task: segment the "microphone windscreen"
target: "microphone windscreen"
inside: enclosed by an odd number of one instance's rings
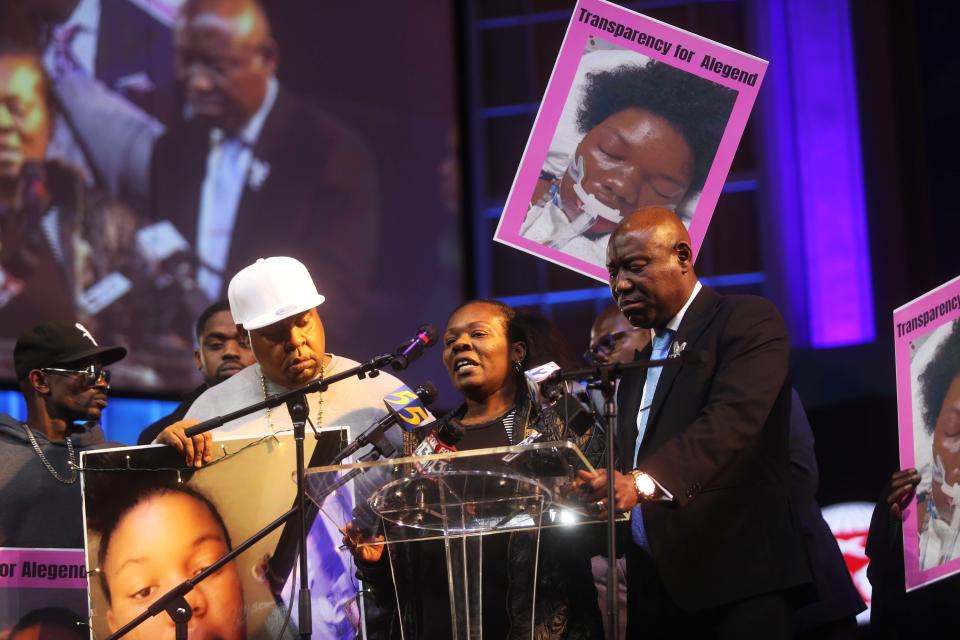
[[[536,405],[541,406],[554,400],[553,396],[556,392],[555,385],[549,384],[553,381],[559,379],[560,367],[555,363],[551,361],[535,368],[525,371],[524,374],[529,394]]]
[[[433,346],[438,339],[439,335],[438,329],[433,324],[423,324],[418,327],[418,334],[425,334],[426,338],[423,342],[429,346]]]
[[[423,405],[428,406],[435,401],[439,393],[437,387],[430,381],[425,381],[416,387],[415,392]]]
[[[455,418],[451,418],[440,425],[436,433],[437,438],[444,444],[451,446],[456,445],[464,435],[465,429],[462,423]]]
[[[584,435],[594,424],[594,419],[591,413],[573,396],[568,394],[563,394],[556,402],[553,407],[557,414],[565,423],[568,429],[579,437]]]

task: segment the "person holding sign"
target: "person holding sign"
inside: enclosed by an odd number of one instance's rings
[[[925,470],[927,477],[920,484],[917,513],[920,536],[920,561],[922,570],[933,568],[960,556],[960,510],[956,507],[960,498],[960,322],[955,321],[948,335],[919,377],[924,403],[923,410],[925,431],[932,439],[932,470]]]
[[[609,234],[623,217],[641,206],[663,206],[682,214],[691,200],[702,189],[734,103],[736,92],[663,63],[651,61],[643,65],[624,65],[610,70],[587,73],[577,122],[583,136],[562,176],[543,174],[519,234],[600,266],[604,263]]]

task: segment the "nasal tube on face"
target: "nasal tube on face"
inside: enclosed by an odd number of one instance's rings
[[[545,245],[557,249],[561,249],[573,239],[583,234],[601,217],[616,223],[623,219],[619,211],[605,206],[592,195],[587,193],[582,186],[582,182],[584,174],[583,159],[581,155],[577,155],[574,161],[567,167],[567,173],[573,182],[573,189],[579,201],[577,209],[582,213],[575,219],[556,237]]]
[[[960,503],[960,484],[948,484],[946,481],[946,471],[941,458],[939,454],[934,456],[934,462],[933,477],[935,481],[939,481],[941,485],[941,491],[952,500],[955,504]],[[959,513],[960,510],[954,510]]]

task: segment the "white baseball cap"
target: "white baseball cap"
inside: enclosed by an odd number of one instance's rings
[[[261,328],[306,311],[323,303],[325,299],[318,291],[306,267],[299,261],[290,257],[270,257],[260,259],[238,272],[231,280],[228,286],[228,298],[233,319],[247,331]]]

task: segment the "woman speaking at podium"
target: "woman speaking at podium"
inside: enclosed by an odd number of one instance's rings
[[[458,410],[440,420],[462,424],[463,434],[456,446],[460,451],[517,444],[533,429],[552,440],[562,437],[563,424],[554,412],[541,410],[530,401],[522,372],[559,356],[544,328],[519,319],[512,308],[498,301],[479,300],[465,303],[451,313],[443,337],[443,362],[454,386],[466,400]],[[538,554],[536,532],[520,531],[483,537],[482,627],[484,639],[529,638],[582,639],[603,637],[602,623],[590,563],[594,532],[590,526],[565,529],[546,529],[541,532]],[[381,546],[357,546],[360,533],[348,528],[344,542],[354,551],[360,577],[371,585],[379,604],[390,610],[400,609],[383,636],[400,639],[401,620],[406,638],[426,639],[452,637],[446,560],[442,541],[394,544],[394,577]],[[534,578],[536,598],[533,602]]]

